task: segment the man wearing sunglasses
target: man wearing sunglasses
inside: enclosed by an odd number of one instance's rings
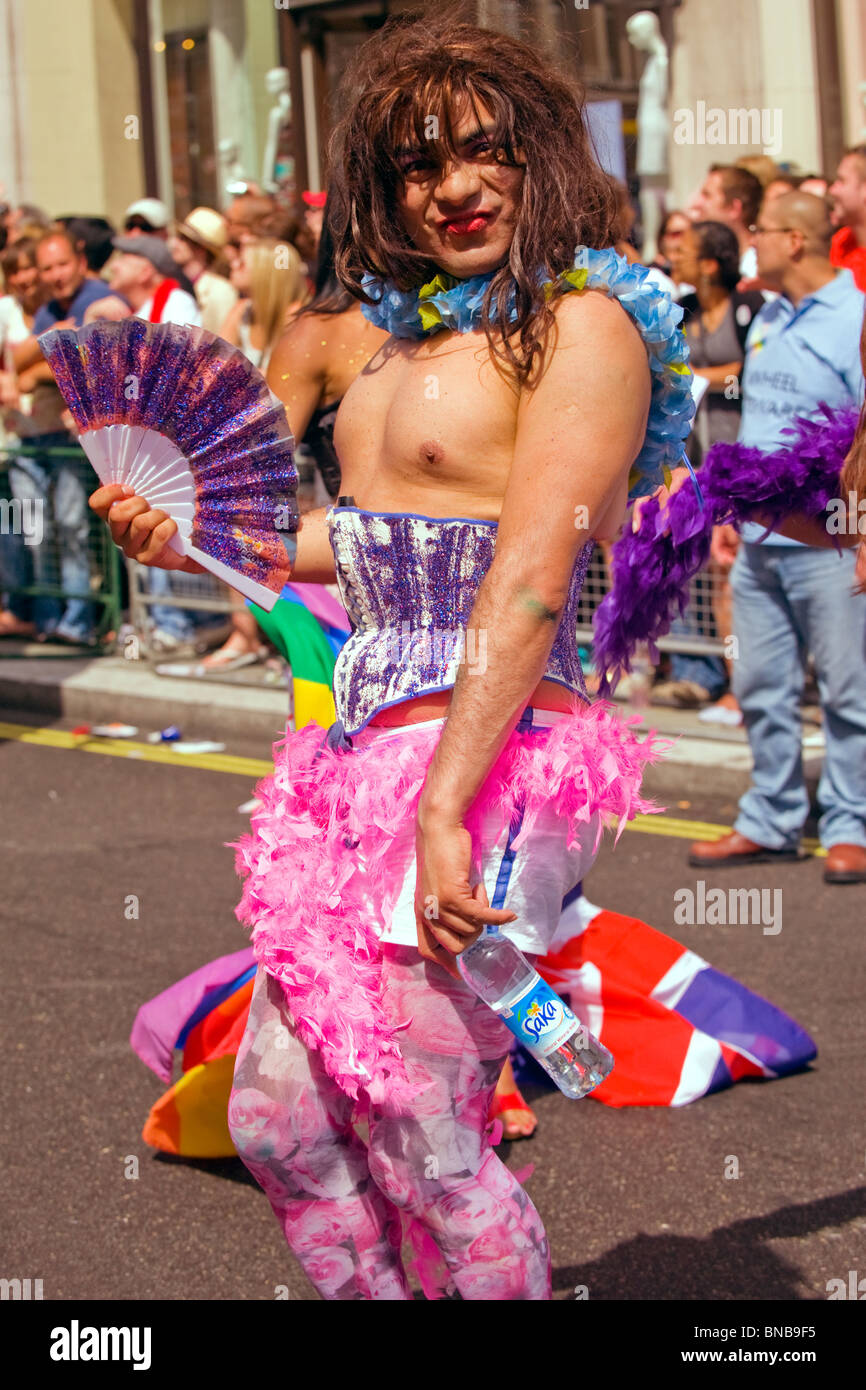
[[[739,533],[729,526],[716,528],[713,556],[730,569],[739,655],[734,664],[733,688],[743,712],[754,761],[752,784],[741,800],[734,831],[719,841],[692,844],[689,863],[699,867],[801,859],[800,836],[810,809],[802,761],[801,701],[808,653],[815,661],[827,745],[818,795],[822,810],[818,834],[827,854],[823,878],[833,884],[866,882],[866,600],[854,592],[856,553],[813,547],[774,532],[762,543],[765,527],[747,522]],[[836,270],[829,258],[832,229],[825,201],[799,190],[764,203],[753,230],[760,277],[779,295],[756,315],[747,338],[740,443],[767,453],[784,446],[792,419],[819,415],[823,402],[836,409],[861,405],[865,388],[858,347],[865,302],[849,270]]]

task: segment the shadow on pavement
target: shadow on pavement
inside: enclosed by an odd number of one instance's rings
[[[803,1292],[802,1272],[766,1246],[765,1241],[803,1237],[824,1229],[842,1225],[866,1214],[866,1186],[846,1192],[799,1205],[784,1207],[766,1215],[747,1218],[716,1230],[704,1238],[643,1234],[614,1248],[598,1261],[554,1269],[553,1286],[555,1293],[585,1286],[590,1299],[668,1300],[810,1300]]]

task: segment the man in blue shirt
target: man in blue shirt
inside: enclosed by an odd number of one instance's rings
[[[84,312],[89,305],[108,296],[110,290],[102,279],[88,278],[88,269],[85,256],[65,230],[56,230],[48,233],[40,239],[36,252],[36,261],[44,289],[52,296],[37,312],[34,319],[34,332],[36,337],[61,322],[66,326],[82,327]]]
[[[700,867],[801,858],[800,835],[810,809],[802,762],[801,702],[807,654],[814,658],[823,713],[826,750],[818,797],[822,810],[818,833],[827,855],[824,879],[835,884],[866,881],[866,597],[854,593],[855,550],[818,549],[773,533],[761,543],[764,527],[748,522],[739,534],[730,527],[717,528],[712,553],[720,562],[730,564],[738,652],[732,686],[742,709],[754,761],[752,784],[741,800],[734,831],[719,841],[692,844],[689,863]],[[755,229],[759,276],[781,296],[764,307],[753,322],[746,344],[740,443],[770,452],[785,444],[784,430],[794,418],[814,415],[822,402],[836,408],[861,405],[865,387],[858,348],[865,300],[848,270],[837,271],[828,258],[832,230],[823,200],[796,191],[764,204]]]

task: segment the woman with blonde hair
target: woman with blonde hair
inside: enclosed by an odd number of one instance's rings
[[[309,298],[309,292],[303,265],[297,249],[289,243],[272,238],[263,238],[242,246],[235,261],[230,278],[239,295],[239,300],[226,317],[219,336],[240,348],[253,365],[265,375],[273,348],[292,318]],[[268,654],[254,616],[234,591],[228,591],[232,602],[231,630],[225,642],[190,669],[192,674],[202,676],[219,671],[231,671],[260,662]]]
[[[310,297],[301,257],[296,248],[288,242],[264,238],[241,248],[231,272],[231,281],[241,296],[224,321],[220,335],[228,341],[239,346],[253,364],[265,374],[273,346],[284,330],[289,320]]]

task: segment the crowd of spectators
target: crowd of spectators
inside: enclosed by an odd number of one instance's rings
[[[233,199],[225,212],[199,206],[175,222],[160,199],[146,197],[131,204],[118,230],[104,216],[52,216],[32,205],[0,208],[0,406],[8,497],[23,510],[38,507],[41,520],[39,539],[9,527],[0,538],[0,635],[87,647],[97,644],[97,609],[89,599],[92,572],[87,474],[76,451],[74,426],[39,347],[38,337],[50,328],[81,328],[97,319],[121,320],[134,315],[148,322],[202,327],[236,345],[264,371],[275,343],[312,292],[324,194],[306,193],[300,214],[253,187]],[[182,648],[207,644],[214,613],[158,600],[173,595],[177,581],[164,570],[139,571],[141,588],[148,596],[148,646],[154,655],[175,654]],[[60,586],[64,596],[27,596],[22,588]],[[185,577],[184,592],[195,592],[195,577]]]

